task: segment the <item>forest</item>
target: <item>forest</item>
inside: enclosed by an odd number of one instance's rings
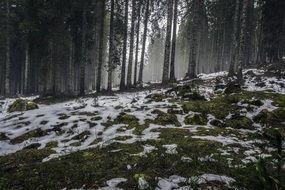
[[[1,10],[0,47],[1,68],[0,95],[7,96],[39,94],[45,96],[76,95],[104,89],[110,91],[116,86],[122,90],[141,86],[143,82],[158,81],[165,83],[185,78],[193,78],[200,73],[208,73],[229,70],[232,76],[238,67],[246,68],[268,63],[278,62],[284,55],[284,1],[248,0],[244,1],[224,0],[207,1],[199,0],[187,0],[173,1],[161,0],[137,1],[133,0],[125,1],[121,0],[107,1],[101,0],[75,1],[56,0],[52,1],[40,0],[2,0],[0,6]]]
[[[285,0],[0,0],[0,189],[99,189],[104,190],[153,189],[157,190],[236,189],[265,189],[280,190],[285,189],[285,6]]]

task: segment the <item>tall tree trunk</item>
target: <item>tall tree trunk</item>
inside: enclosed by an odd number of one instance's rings
[[[176,46],[176,40],[177,26],[178,10],[178,0],[175,0],[174,3],[174,8],[173,25],[173,30],[172,35],[173,33],[172,42],[171,56],[170,69],[170,79],[171,81],[175,81],[176,80],[175,73],[175,62]]]
[[[168,11],[167,24],[166,39],[165,46],[164,61],[163,70],[162,83],[168,83],[169,81],[169,68],[170,58],[171,40],[171,31],[172,27],[173,9],[173,0],[168,0]]]
[[[113,69],[114,65],[113,61],[114,41],[114,0],[111,0],[111,8],[110,23],[110,27],[109,44],[109,55],[108,72],[108,82],[107,89],[108,91],[112,91],[112,87],[113,73]]]
[[[81,50],[82,52],[81,56],[80,73],[80,84],[79,95],[84,95],[85,93],[85,75],[86,69],[85,71],[87,59],[86,50],[86,34],[87,16],[87,6],[86,2],[83,2],[82,22],[82,45]]]
[[[23,90],[26,95],[28,92],[28,77],[29,71],[30,55],[29,48],[29,44],[27,41],[25,53],[25,58],[24,73],[24,90]]]
[[[145,17],[144,24],[143,43],[142,46],[141,60],[139,72],[139,77],[138,81],[141,86],[143,82],[143,74],[144,64],[144,60],[146,45],[147,33],[149,17],[149,8],[150,0],[147,0],[146,7]]]
[[[5,76],[5,94],[6,96],[10,96],[10,76],[11,78],[10,69],[11,64],[10,61],[10,3],[9,1],[11,0],[6,0],[6,36],[7,34],[6,41],[6,53]]]
[[[235,12],[233,26],[234,24],[234,29],[232,37],[232,48],[231,48],[233,53],[232,54],[230,64],[228,76],[231,77],[233,77],[235,73],[235,68],[238,51],[238,45],[237,41],[238,37],[238,28],[239,14],[240,4],[240,0],[236,0],[235,5]]]
[[[247,14],[246,14],[247,12],[248,0],[243,0],[243,3],[241,19],[241,31],[239,40],[240,44],[239,57],[239,67],[243,68],[245,65],[245,42],[246,44],[245,40],[246,26],[246,18]]]
[[[101,91],[101,86],[102,74],[102,70],[104,54],[104,37],[105,37],[104,33],[105,11],[105,0],[102,0],[100,1],[101,5],[101,15],[100,23],[99,46],[99,51],[98,66],[98,70],[96,84],[96,91],[99,92]]]
[[[254,27],[253,22],[254,24],[254,0],[249,0],[248,2],[247,9],[246,24],[245,41],[245,47],[244,51],[245,57],[245,66],[250,66],[250,65],[252,62],[252,39]]]
[[[199,15],[198,14],[199,2],[200,4],[199,0],[194,0],[193,3],[193,25],[192,30],[189,31],[192,33],[190,33],[192,41],[192,43],[190,43],[190,53],[188,71],[188,78],[191,79],[196,78],[196,68],[197,62],[196,58],[197,50],[197,44],[198,30],[199,32],[198,25],[198,19]]]
[[[139,51],[139,43],[140,33],[140,29],[141,13],[141,2],[139,2],[141,1],[137,2],[138,6],[137,13],[137,17],[138,17],[136,29],[136,44],[135,61],[134,78],[134,86],[138,85],[137,84],[137,71],[138,67]]]
[[[125,8],[124,25],[124,35],[123,50],[122,54],[123,54],[122,65],[121,74],[120,87],[121,91],[123,89],[125,89],[125,85],[126,71],[126,66],[127,50],[127,42],[128,34],[127,36],[128,32],[128,4],[129,0],[125,0]]]
[[[70,45],[69,50],[69,55],[68,72],[68,78],[67,76],[68,80],[67,82],[68,88],[67,86],[68,90],[67,88],[68,93],[72,93],[74,91],[73,86],[74,86],[73,83],[74,75],[73,77],[74,73],[74,43],[72,38],[71,36],[69,47]]]
[[[135,28],[136,12],[136,0],[132,0],[132,17],[131,28],[130,39],[130,43],[129,60],[128,68],[127,81],[127,85],[128,87],[132,85],[132,78],[133,62],[134,46]]]

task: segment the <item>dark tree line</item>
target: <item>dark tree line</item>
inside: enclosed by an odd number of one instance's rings
[[[175,81],[178,73],[184,72],[184,77],[193,79],[201,72],[214,72],[228,69],[231,77],[237,72],[237,68],[243,68],[281,61],[285,54],[285,1],[281,0],[156,0],[55,0],[51,1],[43,0],[0,0],[0,95],[5,96],[39,94],[45,96],[72,95],[82,95],[95,89],[98,93],[104,89],[111,91],[114,86],[119,86],[121,90],[143,86],[145,69],[147,63],[151,64],[152,72],[160,73],[160,78],[164,84]]]

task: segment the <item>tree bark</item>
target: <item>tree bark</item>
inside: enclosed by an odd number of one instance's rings
[[[111,8],[110,23],[110,27],[109,44],[109,55],[108,72],[108,82],[107,89],[108,91],[112,91],[113,69],[114,65],[113,64],[113,60],[114,42],[114,0],[111,0]]]
[[[169,82],[169,66],[170,58],[171,40],[171,31],[172,27],[173,9],[173,0],[168,0],[168,9],[167,26],[166,37],[165,46],[164,61],[163,70],[162,83],[164,83],[164,84]]]
[[[24,73],[24,93],[27,94],[28,92],[28,78],[29,70],[30,56],[29,47],[29,43],[27,43],[26,46],[25,54],[25,58]]]
[[[79,95],[84,95],[85,93],[85,72],[87,58],[86,55],[86,34],[87,16],[87,6],[85,2],[83,4],[82,21],[82,43],[81,52],[82,50],[81,58],[80,73],[80,88]]]
[[[191,79],[196,78],[196,68],[197,62],[196,58],[197,50],[197,45],[198,27],[198,19],[199,15],[198,14],[199,2],[200,4],[199,0],[194,0],[193,3],[193,24],[192,30],[189,31],[192,33],[190,33],[192,41],[192,43],[190,43],[190,53],[188,71],[188,78]]]
[[[147,0],[146,7],[145,17],[144,24],[143,42],[142,47],[141,60],[139,72],[139,80],[138,78],[139,85],[142,85],[143,81],[143,77],[144,61],[145,51],[146,47],[147,31],[148,27],[149,13],[149,8],[150,0]]]
[[[104,33],[105,11],[105,0],[102,0],[100,1],[101,5],[101,16],[100,23],[99,46],[99,50],[98,67],[96,85],[96,91],[99,92],[101,91],[101,86],[102,74],[102,70],[104,54],[104,37],[105,37]]]
[[[170,69],[170,79],[171,81],[175,81],[176,80],[175,73],[175,62],[176,46],[176,40],[177,26],[178,10],[178,0],[175,0],[174,3],[174,8],[173,25],[173,30],[172,35],[173,33],[172,42],[171,56]]]
[[[125,0],[125,8],[124,25],[124,35],[123,50],[122,54],[123,54],[122,64],[121,75],[120,88],[121,90],[125,89],[126,85],[125,83],[126,73],[126,66],[127,50],[127,42],[128,34],[127,36],[128,32],[128,4],[129,0]]]
[[[136,12],[136,0],[132,0],[132,17],[131,28],[130,39],[130,43],[129,60],[128,68],[127,81],[127,85],[128,87],[132,85],[132,78],[133,62],[134,46],[135,28]]]
[[[10,96],[10,76],[11,78],[10,69],[11,64],[10,61],[10,1],[8,0],[6,0],[6,36],[7,34],[6,41],[6,54],[5,71],[5,94],[6,96]]]
[[[235,73],[236,57],[237,59],[238,49],[238,45],[237,41],[238,35],[237,37],[238,31],[237,32],[238,28],[239,14],[240,4],[240,0],[236,0],[235,5],[235,12],[233,26],[234,24],[234,29],[232,37],[232,50],[233,52],[231,58],[229,70],[228,76],[231,77],[233,77]]]
[[[137,13],[137,17],[138,21],[137,19],[136,34],[136,44],[135,61],[134,78],[134,86],[138,85],[137,84],[137,72],[138,66],[139,50],[139,43],[140,33],[140,29],[141,13],[141,2],[139,2],[141,1],[137,2],[138,6]]]

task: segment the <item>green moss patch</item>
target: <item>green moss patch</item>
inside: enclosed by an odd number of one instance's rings
[[[167,125],[174,125],[178,127],[181,126],[181,125],[178,120],[176,115],[174,114],[166,113],[162,111],[157,109],[157,110],[152,111],[152,114],[157,114],[157,116],[153,122],[153,123],[164,126]]]
[[[8,112],[13,113],[11,112],[24,111],[38,109],[38,105],[35,103],[34,102],[21,99],[18,99],[15,101],[9,106],[8,111]]]
[[[201,114],[193,114],[195,115],[190,115],[186,116],[185,121],[184,120],[185,124],[190,125],[206,125],[207,123],[207,117],[205,115]]]

